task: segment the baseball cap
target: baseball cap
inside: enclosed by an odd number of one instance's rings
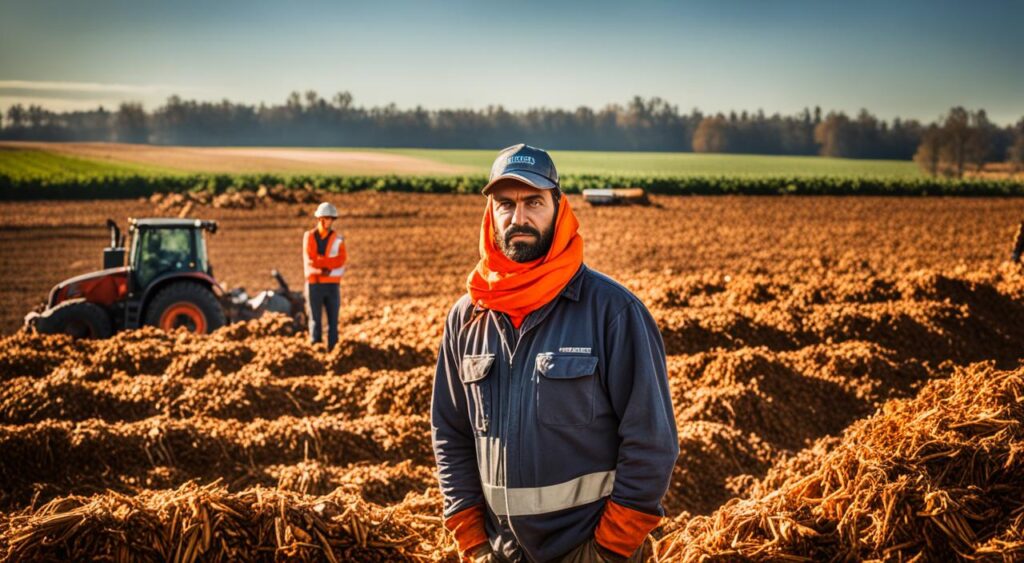
[[[501,180],[508,179],[519,181],[538,189],[553,189],[559,186],[558,174],[553,161],[545,150],[524,144],[518,144],[506,148],[501,151],[492,165],[488,182],[481,192],[486,195],[493,186]]]

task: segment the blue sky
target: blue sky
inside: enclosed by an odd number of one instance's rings
[[[830,1],[562,2],[410,2],[386,0],[354,4],[339,2],[205,2],[0,0],[0,109],[15,102],[38,103],[63,110],[136,99],[153,109],[174,92],[185,98],[281,103],[290,91],[314,89],[327,98],[339,91],[351,91],[357,104],[431,108],[503,105],[507,108],[599,106],[627,101],[634,95],[662,97],[685,111],[695,107],[707,112],[748,109],[792,113],[811,105],[854,112],[863,107],[885,118],[900,116],[931,120],[954,104],[987,109],[992,120],[1007,124],[1024,116],[1024,3],[1019,0],[839,2]]]

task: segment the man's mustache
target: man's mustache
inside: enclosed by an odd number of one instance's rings
[[[506,246],[510,245],[512,237],[519,234],[525,234],[532,235],[540,240],[541,236],[539,231],[531,227],[523,225],[525,226],[511,226],[504,234],[504,240]]]

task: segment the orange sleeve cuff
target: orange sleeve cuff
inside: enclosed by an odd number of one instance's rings
[[[475,549],[487,541],[487,537],[484,522],[485,515],[483,505],[475,505],[451,516],[445,520],[444,525],[454,536],[460,553],[465,557]]]
[[[609,500],[596,529],[595,540],[603,547],[624,557],[629,557],[642,545],[647,535],[660,524],[661,517],[634,510],[623,506]]]

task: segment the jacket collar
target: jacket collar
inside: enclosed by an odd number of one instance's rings
[[[578,302],[582,291],[583,279],[585,274],[588,269],[586,265],[582,264],[578,270],[570,280],[570,281],[558,296]],[[478,304],[474,304],[474,313],[488,310]],[[557,299],[543,306],[540,310],[550,308]],[[532,316],[536,311],[527,316]]]
[[[563,290],[560,295],[567,298],[578,302],[581,294],[584,275],[587,269],[586,265],[583,263],[573,277]]]

